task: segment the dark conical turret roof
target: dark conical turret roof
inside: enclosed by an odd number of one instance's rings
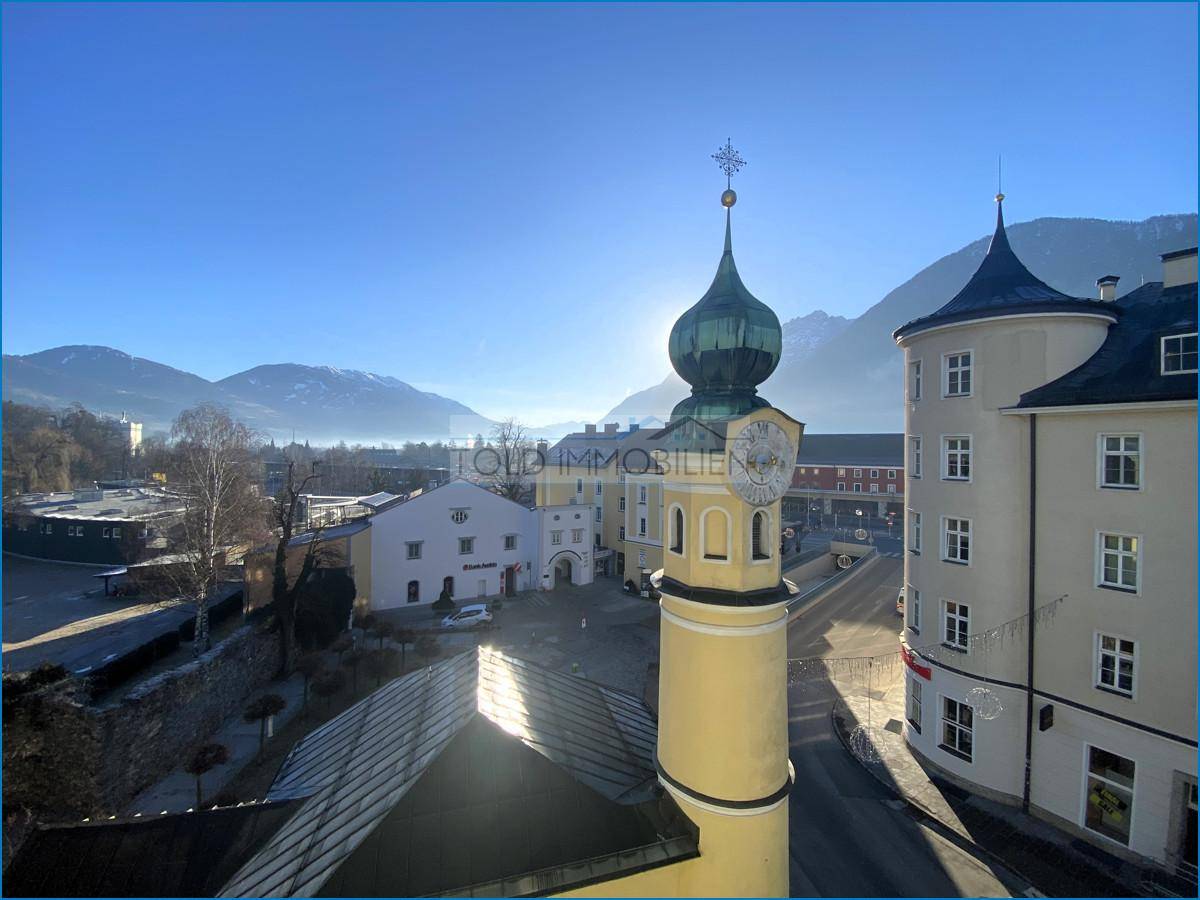
[[[899,339],[941,325],[1006,314],[1097,309],[1109,314],[1113,314],[1113,306],[1099,301],[1071,297],[1042,282],[1022,263],[1010,246],[1003,218],[1003,194],[997,196],[997,218],[996,227],[983,261],[966,285],[949,301],[932,314],[911,321],[895,331],[892,338]]]
[[[702,419],[714,419],[741,415],[769,404],[757,394],[757,388],[775,369],[782,355],[782,328],[774,312],[750,293],[741,280],[733,257],[728,207],[724,248],[714,280],[700,301],[681,315],[670,333],[668,349],[672,365],[680,376],[692,386],[692,395],[676,406],[671,418],[687,415]]]

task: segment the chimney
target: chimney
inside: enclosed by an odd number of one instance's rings
[[[604,423],[604,434],[614,434],[618,433],[619,429],[619,423]]]
[[[585,424],[585,434],[590,435],[596,434],[596,424]]]
[[[1113,302],[1116,298],[1116,292],[1119,276],[1113,275],[1105,275],[1098,279],[1096,283],[1099,290],[1099,299],[1103,302]]]
[[[548,450],[548,442],[544,440],[539,440],[536,445],[536,448],[539,454],[545,455]]]
[[[1186,284],[1195,284],[1197,280],[1197,247],[1161,254],[1163,265],[1163,289]]]

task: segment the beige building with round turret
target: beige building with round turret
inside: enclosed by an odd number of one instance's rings
[[[979,270],[958,294],[935,313],[906,324],[894,333],[905,359],[906,485],[905,623],[901,641],[908,661],[906,740],[919,757],[973,791],[1022,806],[1111,852],[1195,871],[1196,763],[1196,250],[1165,256],[1166,277],[1116,299],[1114,275],[1099,279],[1100,299],[1071,298],[1039,281],[1011,251],[999,208],[995,234]]]

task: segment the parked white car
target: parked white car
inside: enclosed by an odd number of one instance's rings
[[[477,604],[465,606],[457,612],[443,618],[441,624],[443,628],[452,629],[467,629],[491,623],[493,619],[493,615],[484,604]]]

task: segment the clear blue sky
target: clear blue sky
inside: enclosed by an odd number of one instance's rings
[[[709,157],[728,135],[750,163],[736,181],[735,250],[746,285],[785,319],[817,309],[856,316],[925,265],[991,230],[997,152],[1003,152],[1010,221],[1053,215],[1132,219],[1197,209],[1197,21],[1195,4],[485,6],[225,4],[9,4],[3,7],[3,350],[20,354],[68,343],[106,344],[216,379],[267,361],[324,364],[388,374],[453,397],[490,416],[515,414],[534,424],[601,415],[627,393],[653,384],[669,371],[664,339],[674,318],[706,290],[720,253],[724,180]]]

